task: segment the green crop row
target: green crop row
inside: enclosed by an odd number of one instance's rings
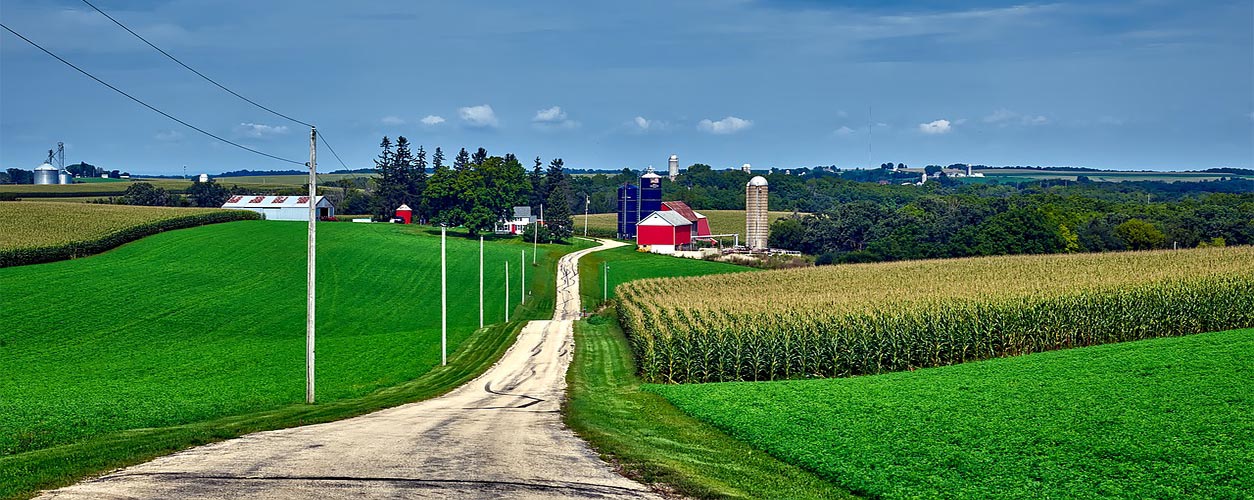
[[[42,263],[77,258],[100,253],[138,239],[165,231],[192,227],[209,224],[242,220],[260,219],[260,214],[250,211],[220,210],[222,211],[204,212],[141,223],[125,227],[96,238],[41,246],[9,248],[0,249],[0,268],[6,267]]]
[[[739,306],[698,299],[683,302],[657,296],[658,288],[695,289],[692,283],[663,280],[628,283],[618,288],[620,314],[644,380],[656,383],[749,381],[851,376],[901,371],[1052,350],[1254,326],[1254,271],[1179,277],[1149,281],[958,301],[885,302],[878,307],[831,307],[831,303],[773,303],[769,306]],[[770,289],[745,289],[745,297],[771,296]]]

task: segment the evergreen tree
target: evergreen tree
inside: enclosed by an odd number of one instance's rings
[[[469,155],[465,148],[461,148],[454,161],[454,171],[461,172],[469,169],[471,164]]]
[[[549,188],[545,210],[544,224],[555,240],[564,240],[573,234],[573,224],[570,207],[571,199],[571,191],[569,177],[563,172],[563,161],[558,157],[550,163],[545,185]]]
[[[544,203],[547,192],[544,188],[544,174],[542,168],[543,163],[541,159],[538,155],[534,161],[534,167],[529,176],[531,188],[529,200],[529,204],[534,212],[538,210],[540,205]]]
[[[476,166],[482,166],[488,157],[486,149],[481,147],[473,154],[471,162]]]
[[[388,188],[388,180],[394,176],[392,172],[394,163],[393,145],[389,137],[384,136],[380,143],[381,151],[379,157],[374,160],[376,177],[373,179],[375,196],[372,201],[372,212],[374,220],[388,220],[392,214],[385,199]]]
[[[427,180],[427,184],[423,194],[423,202],[432,223],[452,227],[464,224],[465,216],[459,201],[461,194],[458,189],[457,181],[458,173],[444,165],[444,155],[441,148],[437,147],[433,156],[433,172]]]
[[[425,192],[427,181],[427,164],[426,153],[423,147],[420,145],[415,156],[413,175],[413,179],[417,189],[416,198],[419,200],[416,205],[412,206],[420,221],[425,221],[429,219],[429,211],[425,204],[426,200],[423,194]]]
[[[433,169],[438,169],[444,166],[445,155],[440,147],[437,147],[433,155],[432,161],[432,165]]]
[[[553,190],[565,175],[564,168],[564,161],[560,158],[555,158],[550,163],[547,170],[544,184],[545,188],[543,192],[543,197],[546,201],[550,196]]]

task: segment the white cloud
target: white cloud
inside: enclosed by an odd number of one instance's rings
[[[641,116],[634,117],[634,123],[636,127],[643,131],[646,131],[651,127],[651,121]],[[1254,114],[1251,115],[1254,116]]]
[[[382,124],[387,125],[402,125],[406,123],[405,119],[395,116],[386,116],[380,120]]]
[[[459,117],[470,126],[480,128],[490,128],[499,126],[499,121],[490,105],[485,104],[481,105],[458,108]]]
[[[847,126],[842,126],[834,131],[834,135],[841,136],[848,136],[853,134],[857,131]]]
[[[1001,123],[1018,117],[1018,114],[1005,108],[1000,108],[989,115],[984,117],[983,121],[987,123]]]
[[[560,106],[554,106],[550,108],[538,110],[532,120],[537,128],[543,129],[564,128],[576,128],[580,126],[579,122],[568,119],[566,112],[562,110]]]
[[[950,132],[952,129],[950,120],[940,119],[927,123],[923,123],[918,125],[920,131],[925,134],[934,135],[944,134]]]
[[[732,116],[729,116],[721,120],[715,121],[708,119],[701,120],[698,124],[698,130],[714,134],[732,134],[750,128],[753,123],[751,120],[744,119]]]
[[[443,117],[435,115],[429,115],[419,120],[425,125],[432,126],[440,124],[446,121]]]
[[[560,122],[566,120],[567,114],[558,106],[554,106],[550,108],[537,111],[533,121],[538,122],[544,122],[551,123]]]
[[[235,132],[238,136],[252,138],[263,139],[285,134],[288,132],[288,127],[284,125],[276,126],[245,122],[247,123],[241,123],[235,128]]]
[[[1001,108],[982,118],[983,122],[993,124],[997,124],[1003,127],[1010,125],[1016,122],[1025,126],[1044,125],[1049,123],[1049,118],[1043,115],[1038,115],[1034,116],[1028,115],[1023,115],[1017,112],[1005,108]]]
[[[169,130],[165,131],[161,131],[154,135],[154,139],[164,142],[176,142],[181,140],[185,137],[182,133],[176,130]]]

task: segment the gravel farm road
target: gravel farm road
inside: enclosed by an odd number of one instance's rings
[[[234,439],[190,449],[42,494],[41,498],[70,499],[195,498],[199,499],[396,498],[659,498],[649,488],[619,475],[561,423],[560,409],[565,389],[565,375],[572,358],[572,322],[580,313],[577,260],[586,253],[622,245],[604,240],[600,246],[568,254],[559,261],[557,306],[552,321],[530,321],[503,358],[483,375],[441,397],[335,422],[251,434]]]

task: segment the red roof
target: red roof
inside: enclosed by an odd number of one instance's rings
[[[679,201],[667,201],[662,203],[662,210],[666,210],[673,211],[682,216],[690,222],[695,222],[704,217],[691,209],[685,202]]]

